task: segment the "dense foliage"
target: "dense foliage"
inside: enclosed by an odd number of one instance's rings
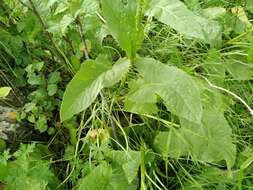
[[[1,105],[18,109],[18,113],[13,115],[19,124],[13,136],[0,140],[0,189],[13,190],[34,189],[39,190],[62,189],[85,190],[183,189],[187,190],[204,189],[235,189],[244,190],[253,188],[252,163],[253,159],[252,116],[253,88],[252,84],[253,74],[253,0],[187,0],[183,1],[177,0],[0,0],[0,87]],[[0,135],[5,131],[0,127]]]

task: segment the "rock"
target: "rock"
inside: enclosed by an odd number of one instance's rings
[[[0,106],[0,139],[8,140],[8,134],[11,132],[15,132],[15,131],[19,125],[16,121],[17,112],[18,111],[14,109],[9,107]]]

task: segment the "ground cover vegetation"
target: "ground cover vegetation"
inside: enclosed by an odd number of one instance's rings
[[[0,0],[0,87],[0,189],[9,190],[53,190],[57,189],[90,190],[150,190],[176,189],[189,190],[205,189],[222,190],[242,190],[253,189],[252,163],[253,159],[253,88],[252,84],[253,74],[253,0],[63,0]]]

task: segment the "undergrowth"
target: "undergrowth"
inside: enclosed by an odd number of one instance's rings
[[[75,0],[71,1],[43,0],[0,0],[0,87],[1,105],[17,110],[11,113],[0,110],[0,189],[13,190],[33,189],[40,190],[58,189],[89,190],[166,189],[170,190],[179,189],[185,190],[206,189],[214,190],[235,189],[242,190],[253,189],[252,169],[253,153],[252,109],[253,93],[252,79],[253,73],[253,39],[252,32],[253,4],[252,0],[217,1],[213,0],[190,0],[186,1],[172,0]],[[10,122],[18,123],[16,129],[12,130],[5,127]]]

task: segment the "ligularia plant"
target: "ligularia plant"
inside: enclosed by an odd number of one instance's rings
[[[103,89],[112,87],[121,81],[121,86],[124,85],[128,87],[128,92],[123,95],[123,111],[139,115],[152,117],[158,113],[160,108],[158,104],[162,103],[167,111],[177,120],[177,125],[174,125],[169,122],[165,123],[167,130],[157,131],[152,147],[154,151],[161,154],[166,157],[177,158],[185,156],[189,156],[199,161],[214,163],[221,161],[226,161],[228,169],[232,167],[235,161],[236,148],[232,141],[232,132],[224,116],[225,106],[223,102],[223,95],[211,87],[201,78],[194,77],[179,68],[169,64],[164,64],[154,58],[138,56],[137,52],[141,45],[144,38],[143,20],[144,16],[149,17],[154,17],[159,21],[174,29],[188,38],[194,38],[210,45],[221,36],[219,25],[214,21],[198,16],[193,13],[179,0],[152,0],[148,2],[143,1],[131,0],[120,1],[102,0],[101,2],[102,16],[111,34],[126,53],[126,57],[120,59],[114,63],[110,61],[103,55],[98,56],[96,60],[88,60],[82,64],[80,69],[68,85],[66,89],[61,107],[61,121],[65,121],[73,117],[74,115],[86,110],[95,100]],[[112,172],[110,166],[104,164],[95,169],[98,173],[102,167],[108,176]],[[132,77],[134,72],[134,80],[128,79]],[[89,179],[94,174],[90,173]],[[141,164],[138,162],[137,167]],[[127,76],[131,73],[131,77]]]

